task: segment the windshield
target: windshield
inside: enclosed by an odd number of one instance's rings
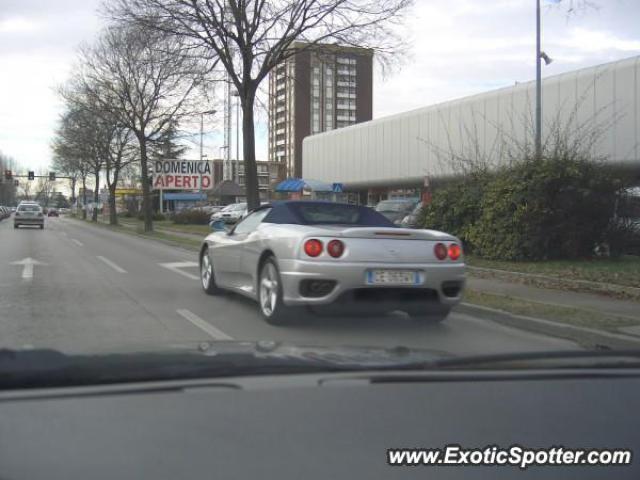
[[[20,205],[17,210],[20,212],[38,212],[42,209],[37,205]]]
[[[73,356],[154,351],[170,354],[184,348],[199,354],[201,342],[222,342],[256,352],[256,342],[340,352],[373,349],[378,356],[411,350],[410,359],[599,350],[640,349],[640,37],[638,0],[541,0],[541,51],[537,53],[535,2],[524,0],[495,2],[460,0],[310,1],[221,1],[149,0],[0,1],[0,206],[0,273],[0,348],[25,351],[49,349]],[[239,365],[216,354],[216,348],[207,350],[208,359],[232,371]]]
[[[393,225],[383,216],[366,207],[352,205],[338,204],[334,204],[323,202],[292,202],[288,206],[300,220],[300,224],[313,225],[330,224],[344,225],[393,227]],[[266,222],[287,223],[295,221],[280,218],[279,206],[272,215],[265,219]]]

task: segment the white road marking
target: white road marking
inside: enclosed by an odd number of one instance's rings
[[[97,258],[116,271],[120,273],[128,273],[123,269],[119,266],[110,260],[102,256],[97,256]]]
[[[22,279],[27,280],[31,280],[33,277],[34,265],[48,265],[38,261],[31,258],[32,257],[28,257],[24,259],[19,261],[11,262],[12,265],[23,265]]]
[[[199,276],[180,270],[183,268],[190,268],[199,267],[199,264],[197,262],[189,261],[181,262],[160,263],[159,265],[181,275],[193,280],[200,280]]]
[[[72,237],[71,241],[73,242],[77,245],[81,247],[83,246],[83,243],[76,239],[73,239]]]
[[[192,312],[186,309],[179,309],[175,311],[181,316],[210,335],[213,338],[217,340],[233,340],[233,338],[210,324]]]

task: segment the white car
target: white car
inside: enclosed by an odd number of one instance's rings
[[[245,215],[247,211],[247,203],[236,203],[228,205],[221,210],[212,214],[210,218],[211,222],[219,220],[222,220],[226,223],[235,223]]]
[[[34,202],[21,202],[18,206],[14,216],[14,228],[16,229],[23,225],[37,226],[41,229],[44,229],[44,223],[45,223],[43,210],[41,206]]]

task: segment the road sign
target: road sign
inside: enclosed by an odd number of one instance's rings
[[[213,188],[212,162],[207,160],[163,160],[163,161],[153,161],[153,189],[188,190],[209,190]]]
[[[134,195],[142,195],[142,192],[143,193],[141,189],[131,188],[117,188],[115,192],[116,197],[117,196]]]

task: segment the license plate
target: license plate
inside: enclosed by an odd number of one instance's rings
[[[415,271],[405,270],[371,270],[367,272],[366,283],[370,285],[415,285],[420,283],[419,273]]]

